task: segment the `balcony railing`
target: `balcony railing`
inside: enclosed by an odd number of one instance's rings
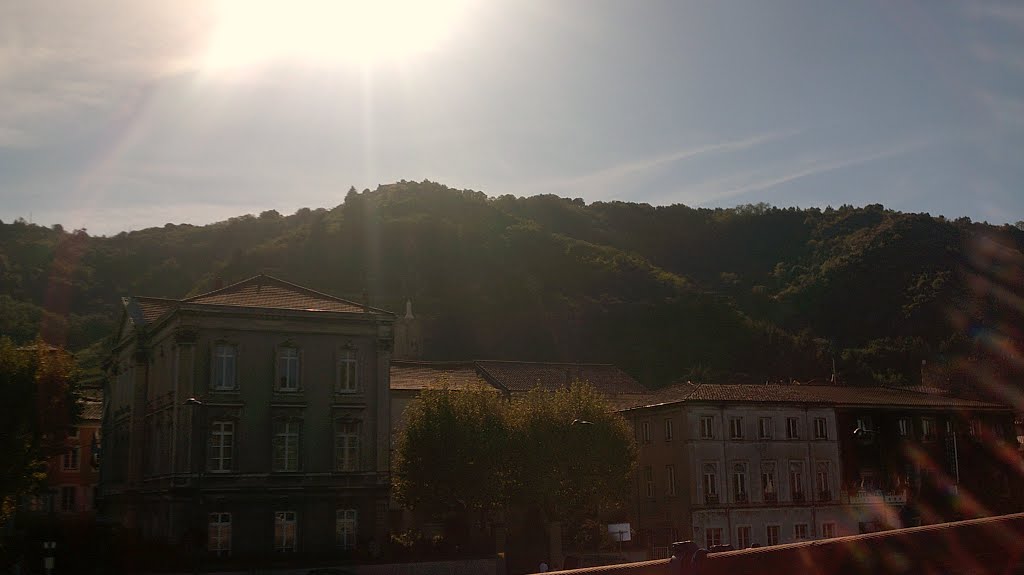
[[[739,492],[735,494],[735,501],[738,503],[747,503],[749,500],[748,494],[745,492]]]
[[[831,501],[833,500],[831,491],[827,490],[822,490],[818,492],[818,501]]]
[[[848,495],[846,503],[853,505],[866,504],[876,504],[880,502],[892,505],[898,505],[907,503],[907,497],[905,492],[886,491],[878,490],[860,490]]]
[[[800,491],[793,491],[791,494],[793,502],[799,503],[803,503],[805,500],[805,496],[804,492]]]
[[[718,493],[705,493],[705,504],[710,505],[717,505],[720,503],[720,499]]]
[[[778,494],[773,491],[771,492],[764,492],[763,496],[766,503],[778,503]]]

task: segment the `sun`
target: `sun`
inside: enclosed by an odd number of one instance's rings
[[[262,63],[284,61],[323,65],[342,63],[367,64],[390,60],[405,61],[442,46],[466,17],[474,0],[221,0],[216,11],[216,24],[205,56],[204,67],[211,70],[251,67]]]

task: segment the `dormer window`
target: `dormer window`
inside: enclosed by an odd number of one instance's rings
[[[277,359],[277,380],[276,391],[291,392],[299,391],[300,387],[300,371],[301,357],[300,350],[294,346],[283,346],[278,348]]]

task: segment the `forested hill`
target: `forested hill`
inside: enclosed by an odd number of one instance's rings
[[[552,196],[487,198],[483,193],[450,189],[438,184],[402,182],[359,193],[352,189],[335,209],[303,209],[287,217],[271,211],[205,226],[173,225],[104,237],[17,222],[0,224],[0,332],[25,341],[42,331],[46,338],[97,356],[118,319],[120,297],[130,294],[179,298],[211,289],[217,275],[229,283],[261,272],[359,301],[367,292],[372,304],[399,311],[409,296],[424,326],[427,359],[483,358],[614,362],[655,387],[685,376],[702,382],[829,378],[834,359],[844,382],[917,383],[922,363],[985,354],[986,345],[1018,350],[1024,233],[1018,229],[890,211],[878,205],[820,210],[778,209],[763,205],[714,210],[617,202],[591,203]]]

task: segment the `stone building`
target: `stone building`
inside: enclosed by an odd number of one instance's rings
[[[640,450],[636,508],[638,533],[655,557],[667,555],[670,542],[691,539],[706,547],[725,545],[741,548],[839,536],[899,525],[908,501],[933,506],[932,500],[917,497],[950,485],[951,464],[944,447],[935,452],[928,443],[938,439],[938,427],[948,425],[950,440],[976,420],[1004,426],[1013,419],[1009,408],[994,404],[895,388],[810,385],[708,385],[680,384],[654,393],[644,406],[621,411],[634,426]],[[978,487],[980,479],[1006,472],[997,450],[961,442],[959,483]],[[889,477],[890,472],[906,474],[903,480]],[[892,436],[877,431],[883,423]],[[972,461],[970,470],[962,463]]]
[[[262,274],[201,295],[178,300],[147,297],[127,297],[109,368],[103,424],[104,450],[101,471],[101,492],[103,512],[154,541],[204,546],[210,555],[239,557],[297,553],[339,556],[371,552],[387,535],[387,517],[390,421],[389,372],[394,316],[388,312],[324,294]]]

